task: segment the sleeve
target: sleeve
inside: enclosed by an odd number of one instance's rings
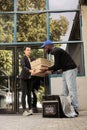
[[[24,57],[21,59],[21,63],[22,69],[23,70],[28,73],[30,73],[29,70],[30,69],[26,66],[25,62],[25,58]]]
[[[60,62],[60,53],[57,51],[55,51],[54,54],[54,65],[48,68],[48,70],[51,70],[56,71],[60,69],[61,69]]]

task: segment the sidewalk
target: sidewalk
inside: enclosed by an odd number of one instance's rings
[[[19,115],[13,114],[8,114],[10,115],[6,114],[0,115],[0,130],[87,130],[87,111],[80,111],[80,113],[79,117],[73,118],[44,118],[42,117],[42,113],[37,113],[31,116],[26,117],[22,117],[24,116],[17,114]]]

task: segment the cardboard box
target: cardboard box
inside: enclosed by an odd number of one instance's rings
[[[46,73],[40,70],[45,67],[50,67],[52,64],[52,62],[44,58],[39,58],[31,62],[31,68],[35,70],[34,76],[38,76],[43,77],[47,74]],[[48,75],[49,74],[52,72],[48,71]]]
[[[52,100],[50,101],[43,101],[43,117],[49,117],[56,118],[60,117],[59,108],[59,103],[56,99],[56,101]]]
[[[38,66],[45,67],[50,67],[52,64],[52,62],[47,59],[43,58],[39,58],[31,62],[31,68],[34,69],[38,67]]]

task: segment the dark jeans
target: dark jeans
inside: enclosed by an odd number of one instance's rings
[[[25,80],[21,79],[21,83],[22,97],[22,106],[24,111],[26,108],[26,97],[27,95],[27,100],[28,108],[31,109],[32,105],[31,107],[32,103],[31,105],[31,92],[32,90],[31,79],[29,79]]]
[[[37,97],[35,92],[37,89],[37,92],[40,87],[40,77],[33,76],[31,77],[32,83],[32,97],[33,95],[32,103],[32,107],[35,108],[37,107]]]
[[[32,92],[33,96],[32,107],[35,108],[37,107],[37,97],[35,93],[35,89],[33,89]]]

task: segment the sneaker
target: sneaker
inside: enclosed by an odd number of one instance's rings
[[[29,115],[33,115],[33,112],[31,108],[30,110],[28,110]]]
[[[26,110],[23,112],[23,116],[29,116],[29,114]]]

